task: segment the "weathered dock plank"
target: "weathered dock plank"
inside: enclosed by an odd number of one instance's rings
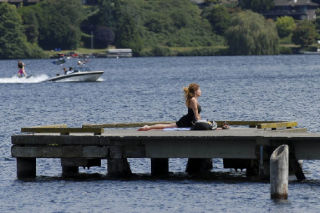
[[[296,122],[275,122],[273,123],[262,123],[257,125],[258,128],[261,129],[266,129],[270,128],[271,129],[288,128],[292,128],[297,126],[299,124]]]
[[[46,127],[40,126],[42,127],[25,127],[21,128],[21,132],[41,133],[59,133],[63,135],[66,135],[72,133],[87,133],[100,134],[104,132],[104,129],[102,128],[75,128],[57,127]]]

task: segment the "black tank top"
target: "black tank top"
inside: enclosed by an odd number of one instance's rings
[[[194,109],[188,108],[188,114],[186,115],[190,118],[192,118],[193,122],[195,120],[195,116],[193,110]],[[198,112],[200,115],[201,111],[201,107],[198,103]]]
[[[195,122],[196,120],[193,110],[190,108],[188,108],[188,114],[185,115],[179,119],[176,123],[178,127],[190,127],[192,126],[192,122]],[[202,106],[198,105],[198,113],[202,112],[201,111],[201,107]]]

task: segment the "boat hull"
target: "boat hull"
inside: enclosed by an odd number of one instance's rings
[[[57,76],[49,79],[46,81],[59,82],[93,82],[97,81],[100,76],[105,72],[103,71],[92,71],[88,72],[77,72],[69,74]]]

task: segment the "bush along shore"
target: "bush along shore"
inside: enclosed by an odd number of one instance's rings
[[[73,52],[79,55],[93,55],[97,57],[107,57],[107,47],[120,48],[131,48],[134,56],[200,56],[223,55],[259,55],[282,54],[294,54],[303,51],[316,51],[318,47],[316,42],[320,25],[320,20],[308,21],[295,20],[291,17],[285,16],[275,20],[267,19],[262,15],[263,11],[269,10],[273,7],[261,0],[258,4],[251,5],[249,1],[241,1],[223,0],[210,0],[203,4],[198,5],[189,0],[168,0],[156,1],[138,0],[134,1],[126,0],[97,0],[95,5],[85,5],[79,0],[44,0],[34,4],[26,6],[22,5],[18,6],[7,3],[0,3],[0,59],[25,58],[42,58],[57,57],[58,53],[63,54]]]

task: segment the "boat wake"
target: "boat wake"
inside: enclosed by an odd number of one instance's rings
[[[100,76],[97,80],[97,82],[103,82],[105,80],[101,77]]]
[[[47,75],[43,74],[42,75],[36,76],[32,76],[28,78],[20,78],[16,76],[16,75],[9,78],[0,78],[0,84],[4,84],[19,83],[23,83],[21,84],[28,83],[40,83],[46,81],[49,77]]]

